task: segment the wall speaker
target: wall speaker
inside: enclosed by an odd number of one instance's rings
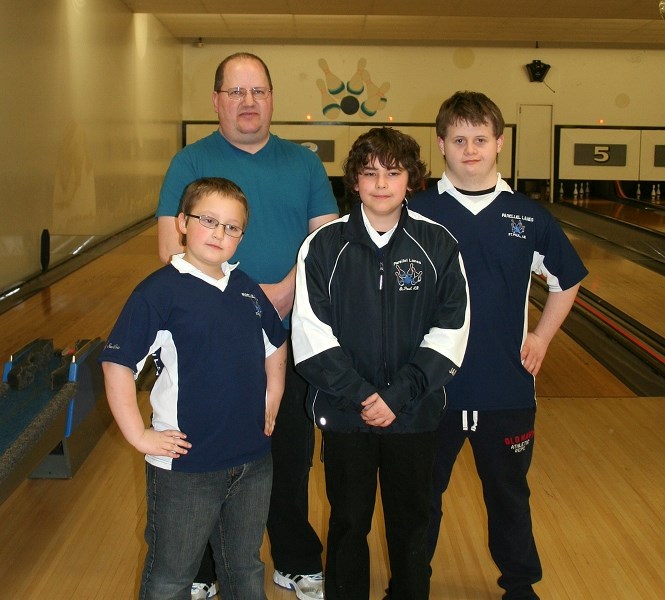
[[[550,65],[542,62],[539,60],[533,60],[532,62],[526,65],[527,73],[528,71],[529,80],[532,82],[543,82],[550,68]]]

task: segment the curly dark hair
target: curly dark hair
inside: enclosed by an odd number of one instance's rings
[[[358,195],[354,188],[358,182],[358,178],[363,169],[376,160],[385,168],[389,169],[398,167],[408,172],[407,194],[409,198],[414,192],[423,188],[424,182],[429,173],[426,165],[420,158],[420,147],[414,138],[393,128],[385,127],[376,127],[358,137],[354,143],[343,165],[343,180],[347,197],[357,199]]]

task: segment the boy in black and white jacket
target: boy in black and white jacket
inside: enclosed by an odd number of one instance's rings
[[[436,430],[446,405],[444,387],[462,364],[468,336],[469,304],[465,271],[456,240],[443,227],[408,210],[406,197],[421,186],[427,168],[419,157],[419,147],[413,138],[390,128],[375,128],[356,140],[345,163],[345,188],[361,198],[348,215],[325,225],[305,239],[298,256],[296,294],[292,323],[294,356],[298,370],[311,384],[307,407],[323,435],[326,485],[331,511],[326,570],[326,599],[367,599],[369,595],[369,554],[367,543],[375,501],[377,471],[380,477],[391,570],[391,598],[414,600],[429,598],[429,575],[426,543],[432,466],[435,450]]]

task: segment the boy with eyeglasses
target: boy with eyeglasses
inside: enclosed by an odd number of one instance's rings
[[[224,177],[237,183],[247,196],[252,215],[252,221],[233,260],[239,260],[244,271],[259,283],[282,317],[287,327],[294,297],[295,257],[304,238],[322,224],[337,217],[337,205],[328,177],[318,156],[301,145],[281,138],[270,132],[275,92],[268,68],[263,60],[254,54],[239,52],[224,58],[215,72],[212,102],[220,126],[201,140],[186,146],[175,155],[164,178],[157,212],[160,259],[166,263],[172,255],[182,251],[176,222],[179,200],[186,185],[201,177]],[[274,475],[267,528],[274,567],[273,580],[277,585],[293,590],[299,600],[319,600],[323,599],[322,544],[308,519],[309,509],[308,485],[315,444],[313,425],[306,415],[304,404],[307,384],[295,371],[289,344],[285,390],[272,441]],[[208,566],[210,561],[205,560],[192,592],[192,600],[214,596],[214,574]]]
[[[456,240],[441,226],[407,209],[407,198],[421,186],[426,170],[415,139],[391,128],[374,128],[356,140],[344,165],[344,188],[360,200],[348,215],[323,226],[305,240],[298,255],[296,295],[293,317],[293,347],[297,368],[311,385],[306,406],[323,435],[326,491],[331,507],[325,573],[326,600],[368,600],[370,591],[368,535],[372,520],[379,475],[392,582],[390,596],[394,600],[428,600],[429,576],[426,540],[432,469],[436,445],[436,429],[447,404],[443,386],[453,378],[465,353],[469,318],[468,295],[464,268]]]
[[[228,261],[241,241],[249,216],[246,198],[238,186],[224,178],[205,178],[187,186],[177,224],[185,239],[185,250],[137,286],[124,307],[99,358],[104,372],[108,401],[119,428],[129,443],[146,455],[147,517],[145,536],[148,547],[139,596],[142,600],[188,599],[208,540],[214,553],[222,597],[249,600],[264,598],[264,567],[259,555],[267,516],[272,479],[271,436],[284,387],[286,360],[286,331],[277,312],[258,284]],[[158,376],[150,397],[152,409],[151,427],[146,428],[139,410],[134,379],[150,355],[156,363]]]

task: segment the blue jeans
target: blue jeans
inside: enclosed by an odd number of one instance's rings
[[[260,558],[260,553],[268,510],[272,478],[272,460],[269,454],[259,460],[222,471],[203,473],[189,473],[169,471],[147,464],[146,470],[147,490],[147,518],[145,537],[148,546],[139,596],[140,600],[189,600],[191,596],[191,585],[196,576],[206,544],[209,540],[213,550],[221,595],[226,600],[257,600],[266,598],[264,588],[264,566]]]

